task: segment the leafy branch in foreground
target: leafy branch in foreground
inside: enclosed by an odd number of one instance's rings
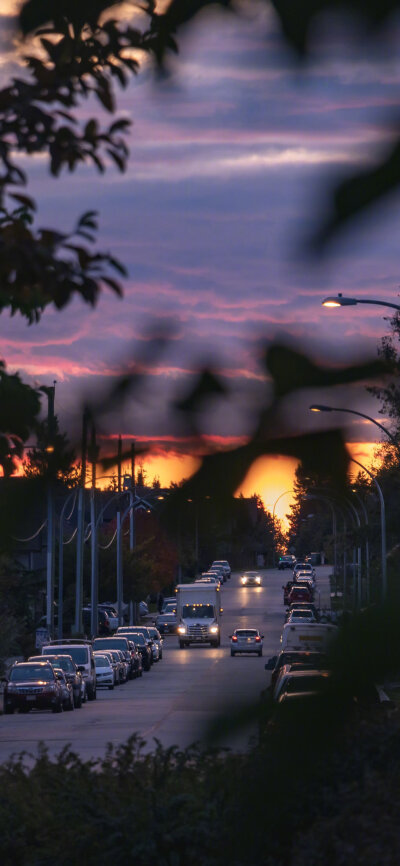
[[[110,274],[110,270],[125,276],[125,269],[117,260],[107,253],[91,252],[89,247],[95,240],[93,233],[97,228],[96,213],[92,211],[83,214],[70,234],[48,229],[34,229],[32,225],[35,205],[32,199],[18,194],[12,194],[19,206],[12,210],[0,207],[0,312],[9,306],[12,314],[18,311],[28,319],[29,323],[39,320],[41,313],[51,301],[59,309],[63,308],[76,292],[87,302],[94,305],[98,297],[102,283],[107,284],[118,296],[122,294],[121,286]]]

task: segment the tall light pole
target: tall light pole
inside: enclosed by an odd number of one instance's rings
[[[283,496],[293,493],[294,491],[292,488],[281,493],[275,501],[273,507],[272,517],[273,525],[273,566],[275,569],[276,561],[276,543],[275,520],[275,510],[277,504]]]
[[[387,594],[387,576],[386,553],[386,527],[385,504],[383,494],[380,486],[374,475],[363,465],[363,464],[351,457],[351,461],[360,467],[373,481],[377,489],[380,503],[381,529],[381,558],[382,580],[382,601],[385,602]]]
[[[397,451],[400,453],[400,447],[398,442],[386,427],[372,417],[364,413],[351,409],[340,407],[334,407],[321,404],[313,404],[308,408],[314,412],[332,412],[334,411],[343,412],[361,417],[369,421],[382,430],[395,446]]]
[[[350,306],[361,304],[372,304],[391,308],[400,311],[400,305],[391,302],[387,302],[379,299],[363,298],[356,298],[343,296],[341,292],[336,296],[329,296],[322,301],[323,306],[332,308]]]

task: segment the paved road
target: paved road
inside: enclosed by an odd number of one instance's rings
[[[255,700],[268,683],[270,675],[264,668],[265,660],[277,651],[285,610],[282,603],[282,584],[289,576],[289,572],[263,571],[263,585],[259,588],[242,588],[236,574],[222,587],[223,607],[221,648],[194,646],[180,651],[175,635],[165,638],[163,659],[139,680],[130,682],[112,691],[98,690],[98,701],[87,704],[80,710],[60,715],[34,711],[27,715],[0,716],[0,763],[22,750],[35,753],[38,741],[43,740],[52,754],[56,754],[68,743],[85,759],[103,755],[108,742],[122,743],[134,732],[139,733],[152,749],[156,737],[164,746],[177,745],[182,748],[203,738],[206,726],[233,704],[238,705]],[[230,658],[229,637],[235,627],[258,627],[264,635],[264,658],[240,656]],[[251,726],[237,734],[223,735],[222,744],[237,749],[245,749],[252,732]],[[327,607],[329,566],[317,569],[318,588],[321,592],[321,604]]]

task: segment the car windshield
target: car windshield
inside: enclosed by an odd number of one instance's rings
[[[214,618],[214,609],[212,604],[184,604],[182,610],[182,617],[185,619],[196,618]]]
[[[160,636],[156,628],[150,628],[149,626],[148,631],[148,632],[151,638],[156,640],[159,639]]]
[[[46,659],[61,669],[66,672],[73,672],[75,669],[71,658],[64,656],[59,657],[51,655],[43,657],[45,661]]]
[[[55,656],[69,654],[77,666],[80,665],[88,664],[88,648],[84,646],[72,645],[65,647],[51,646],[51,655]]]
[[[110,662],[109,660],[106,656],[103,655],[99,656],[95,656],[95,666],[98,667],[110,667]]]
[[[95,650],[107,649],[116,649],[127,650],[127,641],[126,637],[115,637],[111,638],[96,638],[94,642],[93,646]]]
[[[314,618],[313,612],[310,610],[302,610],[296,609],[292,611],[291,612],[290,616],[293,620],[293,618],[303,618],[307,617],[310,618]]]
[[[258,632],[256,630],[246,629],[235,630],[236,637],[243,638],[251,637],[253,638],[257,636]]]
[[[33,664],[31,665],[20,665],[12,669],[9,678],[10,682],[39,681],[50,682],[54,681],[54,673],[51,667],[47,665]]]
[[[145,638],[143,634],[139,632],[133,632],[129,634],[131,634],[132,638],[137,645],[141,645],[141,646],[145,645]]]
[[[313,691],[321,691],[326,685],[327,679],[320,675],[310,676],[302,676],[289,678],[285,685],[285,691],[290,694],[295,693]]]
[[[176,603],[167,603],[164,608],[163,613],[175,613],[176,611]]]
[[[278,659],[278,668],[286,664],[291,664],[295,662],[302,662],[313,663],[315,668],[320,668],[325,662],[326,658],[323,654],[317,653],[287,652],[283,652]]]

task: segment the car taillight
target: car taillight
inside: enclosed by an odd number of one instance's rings
[[[260,642],[261,641],[261,637],[260,636],[256,636],[255,640],[256,642]]]
[[[237,636],[233,635],[232,638],[231,638],[233,642],[236,642],[238,640]]]

